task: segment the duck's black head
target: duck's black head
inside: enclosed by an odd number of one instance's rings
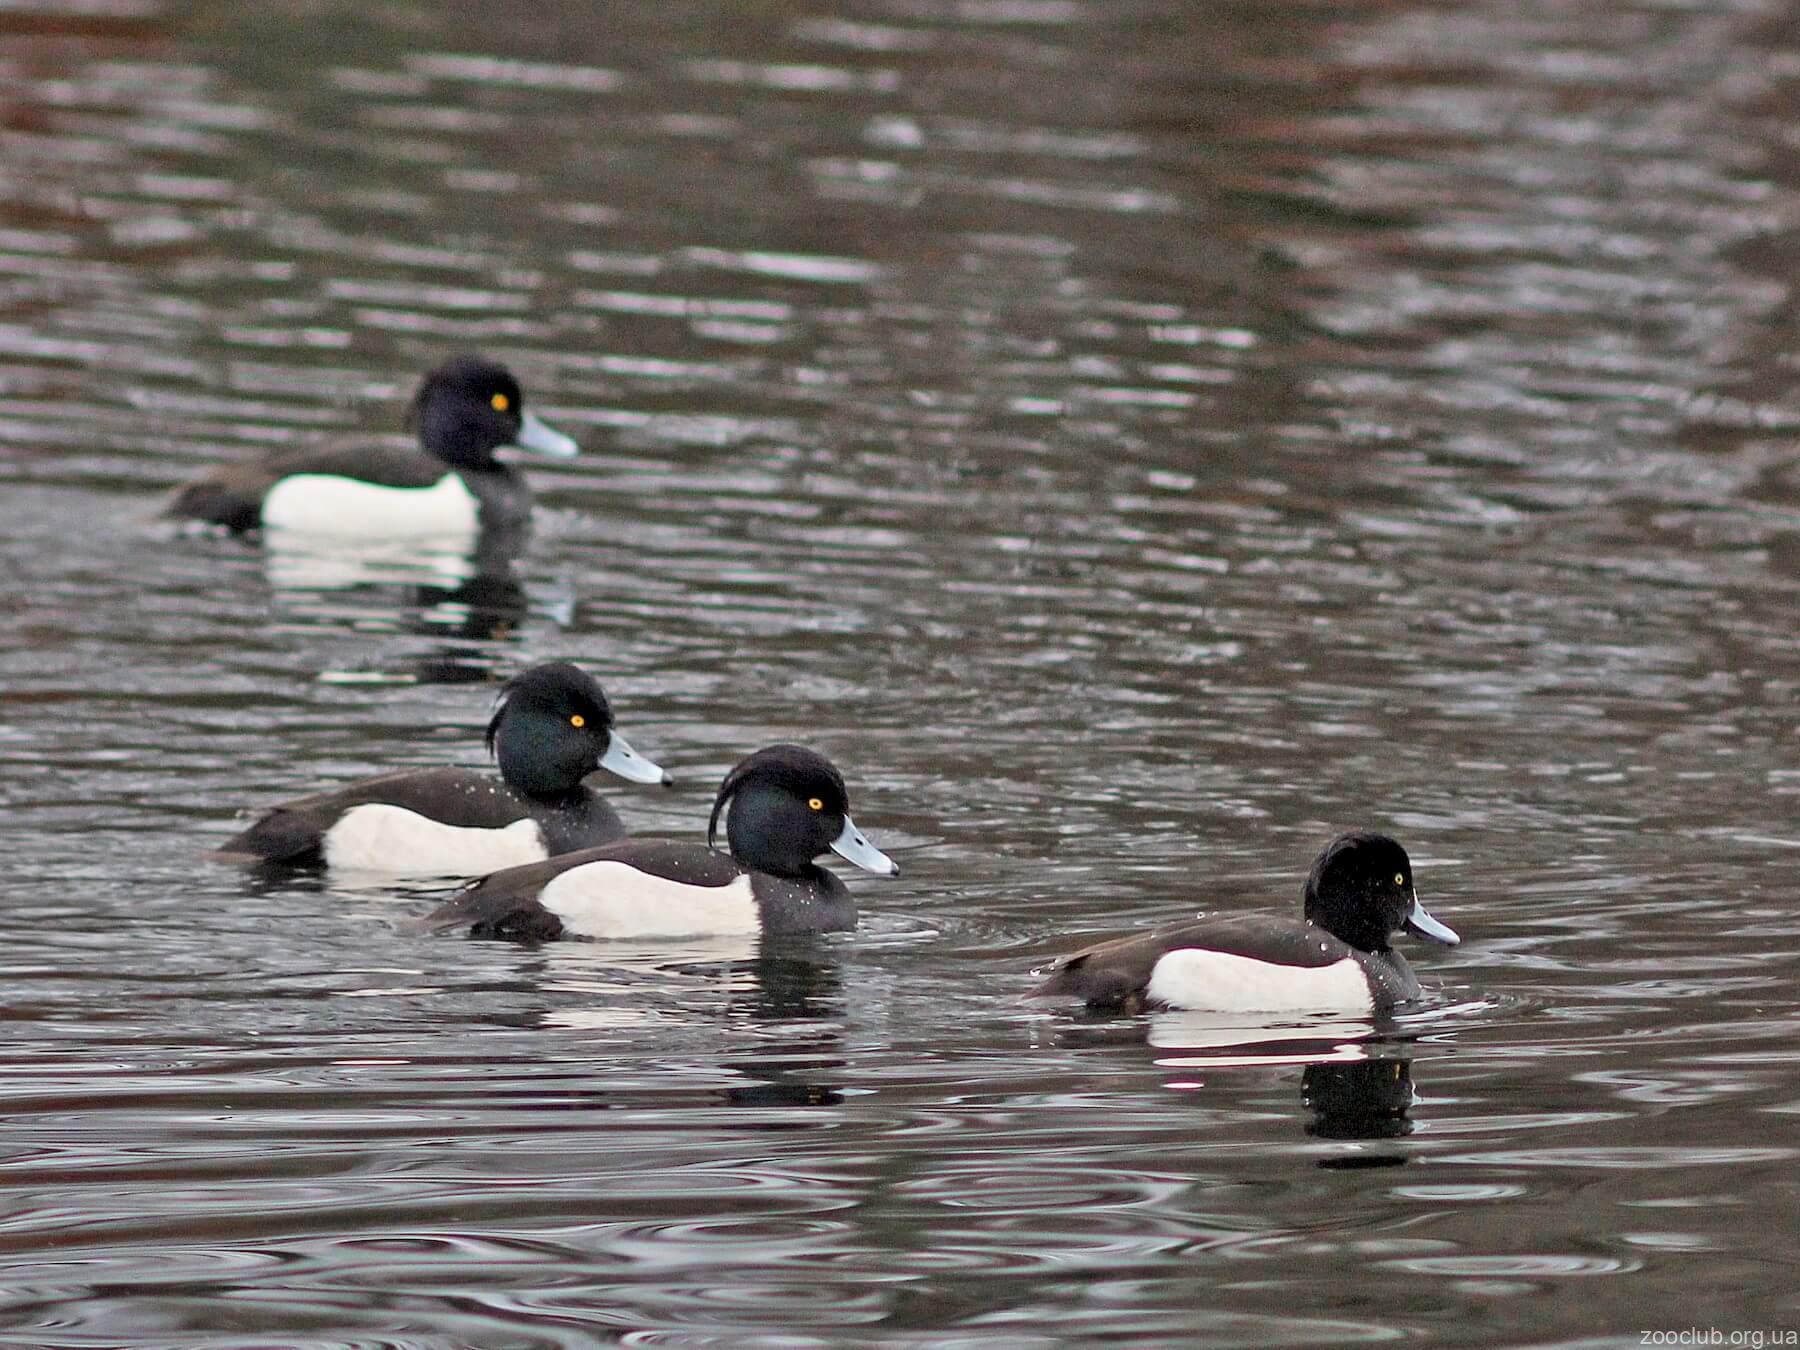
[[[1391,934],[1404,930],[1417,937],[1451,946],[1460,940],[1453,931],[1433,918],[1417,899],[1411,862],[1404,848],[1393,839],[1377,833],[1357,831],[1338,835],[1316,859],[1304,891],[1305,919],[1361,951],[1376,952],[1389,950]]]
[[[532,797],[554,797],[576,792],[584,777],[603,767],[633,782],[668,782],[667,776],[659,767],[637,754],[614,729],[614,715],[599,683],[572,663],[552,662],[535,666],[514,677],[501,689],[485,739],[507,784]]]
[[[576,455],[577,444],[526,411],[518,380],[504,367],[479,355],[459,355],[444,362],[426,375],[415,394],[408,416],[408,425],[416,430],[424,450],[453,467],[478,470],[495,467],[494,451],[501,446],[516,445],[559,459]]]
[[[757,870],[785,877],[804,876],[821,853],[835,852],[863,869],[885,875],[897,875],[898,866],[865,839],[850,818],[847,788],[841,775],[825,757],[798,745],[770,745],[748,757],[725,776],[708,823],[708,845],[714,846],[719,818],[725,812],[729,853],[738,861]]]

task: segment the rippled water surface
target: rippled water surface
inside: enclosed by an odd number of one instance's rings
[[[0,6],[0,772],[6,1066],[0,1073],[0,1338],[31,1347],[981,1344],[1638,1344],[1649,1331],[1795,1344],[1800,1012],[1796,851],[1800,443],[1792,274],[1800,258],[1800,7],[1767,3],[1185,3],[1168,0],[871,0],[665,5],[22,0]],[[242,810],[397,764],[476,763],[495,679],[551,656],[596,670],[634,743],[679,774],[674,792],[613,791],[640,832],[699,838],[717,778],[755,744],[804,738],[846,768],[860,824],[903,864],[898,881],[859,877],[860,931],[819,942],[520,948],[419,931],[434,892],[247,876],[203,860]],[[206,465],[336,432],[394,428],[418,371],[464,347],[501,356],[584,457],[531,470],[540,510],[524,551],[335,555],[173,534],[152,518],[166,490]],[[1353,824],[1396,833],[1462,947],[1419,954],[1430,1005],[1392,1022],[1236,1028],[1192,1016],[1102,1019],[1020,1000],[1033,968],[1081,940],[1207,909],[1290,908],[1316,848]]]

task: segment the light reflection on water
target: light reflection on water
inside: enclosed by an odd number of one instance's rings
[[[1649,1327],[1791,1325],[1799,1313],[1768,1252],[1792,1212],[1796,925],[1781,871],[1793,846],[1796,545],[1800,523],[1787,340],[1792,16],[1781,8],[988,4],[629,9],[542,4],[499,27],[472,8],[45,2],[0,16],[0,484],[0,787],[10,876],[0,1327],[28,1345],[707,1343],[1284,1343],[1634,1340]],[[642,832],[697,838],[711,787],[747,745],[803,738],[849,769],[859,821],[905,868],[901,883],[861,889],[858,934],[757,949],[516,948],[422,935],[418,890],[244,875],[196,860],[240,810],[402,763],[475,763],[494,679],[558,655],[589,664],[687,790],[615,797]],[[1388,1024],[1219,1029],[1179,1018],[1101,1019],[1021,1001],[1032,968],[1085,939],[1208,908],[1292,907],[1311,851],[1350,823],[1398,833],[1465,945],[1419,959],[1434,1005]],[[416,373],[452,347],[504,358],[584,458],[529,470],[540,500],[531,538],[353,558],[171,535],[149,515],[198,466],[346,430],[392,430]]]

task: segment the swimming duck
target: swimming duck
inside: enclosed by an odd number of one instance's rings
[[[576,443],[525,410],[519,383],[505,367],[475,354],[449,358],[425,376],[414,397],[407,421],[418,437],[415,445],[396,440],[304,447],[282,451],[259,460],[220,466],[178,490],[163,513],[245,532],[260,526],[328,534],[467,534],[522,525],[530,513],[531,492],[520,470],[494,457],[498,447],[513,445],[561,460],[578,454]]]
[[[1317,858],[1305,886],[1303,919],[1250,915],[1204,918],[1087,947],[1059,961],[1031,996],[1073,995],[1092,1007],[1127,1010],[1174,1009],[1233,1012],[1382,1011],[1420,997],[1420,984],[1402,955],[1391,948],[1389,938],[1398,931],[1435,943],[1454,946],[1459,935],[1429,914],[1417,897],[1410,860],[1402,845],[1382,834],[1350,831],[1334,839]]]
[[[838,770],[824,757],[802,746],[782,744],[761,749],[737,765],[722,781],[709,819],[706,845],[633,839],[496,872],[455,895],[426,921],[438,927],[466,927],[473,937],[545,940],[567,937],[609,938],[840,931],[854,927],[857,911],[845,884],[813,860],[829,851],[876,875],[896,876],[899,867],[864,837],[850,817],[847,788]],[[723,813],[729,853],[715,850],[717,828]]]
[[[596,680],[573,664],[554,662],[535,666],[514,677],[502,688],[486,733],[486,745],[497,761],[500,776],[454,767],[411,769],[382,775],[276,806],[217,851],[221,859],[375,871],[411,876],[469,877],[622,838],[627,831],[613,808],[581,780],[601,767],[635,783],[668,782],[665,772],[635,751],[615,730],[612,710]]]

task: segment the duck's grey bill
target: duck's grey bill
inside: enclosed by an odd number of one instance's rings
[[[566,459],[575,457],[579,452],[579,445],[573,439],[553,429],[529,411],[522,414],[521,429],[513,441],[517,446],[551,458]]]
[[[1459,934],[1430,915],[1416,897],[1403,924],[1405,931],[1418,938],[1448,946],[1457,945],[1460,941]]]
[[[661,784],[673,782],[668,774],[656,764],[635,752],[618,732],[612,732],[608,747],[600,762],[601,767],[628,781],[651,784]]]
[[[900,869],[893,860],[872,845],[861,833],[847,815],[843,829],[830,845],[831,850],[860,868],[879,875],[896,876]]]

